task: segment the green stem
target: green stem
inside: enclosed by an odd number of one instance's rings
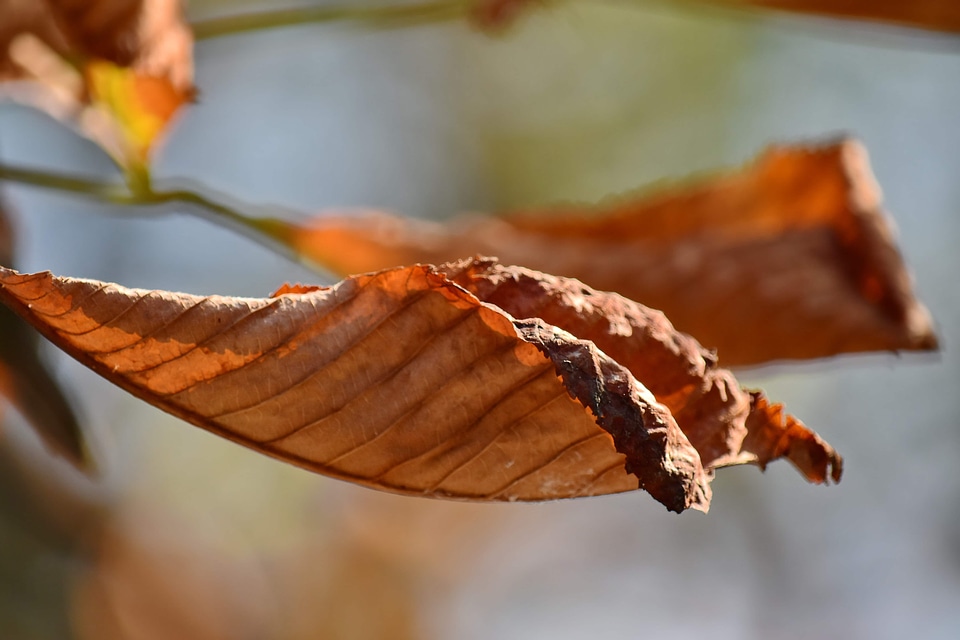
[[[150,187],[134,192],[118,184],[40,170],[0,164],[0,180],[72,193],[113,205],[155,207],[176,204],[191,205],[184,210],[217,224],[239,232],[254,241],[316,271],[322,271],[319,266],[293,247],[290,242],[292,231],[291,225],[280,218],[247,216],[234,207],[215,200],[198,191],[185,189],[155,190]]]
[[[81,194],[103,200],[115,204],[115,199],[123,193],[121,189],[114,185],[71,176],[5,165],[0,165],[0,179],[40,187],[49,188]]]
[[[467,14],[471,5],[470,0],[435,0],[430,2],[361,6],[318,6],[269,10],[255,13],[226,16],[197,21],[191,24],[195,40],[200,40],[268,29],[312,23],[321,23],[341,21],[361,22],[384,27],[447,21],[460,18]]]

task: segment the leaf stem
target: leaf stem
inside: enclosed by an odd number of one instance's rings
[[[244,215],[240,210],[248,207],[225,203],[226,198],[213,199],[198,189],[181,188],[158,190],[148,186],[132,191],[120,184],[36,169],[0,164],[0,179],[21,184],[72,193],[113,205],[147,207],[165,207],[171,205],[188,205],[179,211],[192,214],[224,227],[238,232],[257,243],[315,271],[329,275],[322,267],[298,251],[291,241],[294,226],[280,217]]]
[[[400,4],[382,4],[366,6],[347,5],[315,6],[269,10],[260,12],[226,16],[196,21],[191,25],[196,41],[256,31],[312,23],[322,23],[342,21],[361,22],[375,26],[390,27],[439,22],[461,18],[469,12],[471,0],[434,0],[425,2]]]

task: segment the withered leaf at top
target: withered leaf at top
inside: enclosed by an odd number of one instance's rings
[[[960,32],[960,5],[954,0],[700,0],[700,2],[735,7],[756,7],[836,18],[865,20],[945,32]],[[477,0],[474,4],[475,19],[482,25],[488,24],[492,27],[500,27],[509,23],[522,10],[528,10],[538,5],[547,5],[546,0]]]
[[[43,42],[54,51],[62,53],[67,50],[66,42],[56,25],[45,2],[34,0],[0,0],[0,16],[4,16],[0,23],[0,80],[8,80],[23,76],[23,71],[10,56],[10,47],[15,38],[29,34]]]
[[[191,90],[193,79],[192,36],[185,22],[180,0],[0,0],[0,14],[4,15],[0,29],[0,73],[5,69],[8,75],[22,76],[24,71],[10,56],[10,46],[16,38],[24,34],[31,34],[57,54],[69,54],[109,61],[117,66],[133,68],[141,75],[167,79],[181,91]]]
[[[643,488],[675,512],[709,505],[709,478],[698,455],[666,409],[626,369],[589,344],[540,321],[516,321],[495,306],[486,305],[427,265],[352,277],[331,288],[264,299],[209,297],[128,289],[106,283],[0,270],[0,297],[68,353],[108,379],[149,402],[196,425],[267,454],[331,476],[394,492],[477,500],[537,500],[602,494]]]
[[[515,213],[496,218],[463,219],[444,225],[378,213],[318,216],[307,226],[290,228],[288,242],[305,254],[339,272],[354,273],[414,262],[440,263],[475,254],[497,255],[504,263],[522,264],[542,272],[574,277],[599,290],[613,291],[664,312],[676,326],[709,348],[716,348],[727,366],[758,364],[774,360],[819,358],[850,352],[933,349],[937,345],[929,314],[913,295],[911,281],[897,248],[862,146],[852,140],[817,146],[774,147],[745,169],[643,197],[613,199],[596,206],[569,206]]]
[[[0,12],[4,17],[0,29],[0,80],[18,79],[26,82],[0,84],[0,97],[22,102],[74,127],[80,133],[97,143],[133,176],[144,174],[152,147],[168,127],[175,113],[194,96],[192,35],[184,19],[179,0],[56,0],[40,1],[0,0]]]

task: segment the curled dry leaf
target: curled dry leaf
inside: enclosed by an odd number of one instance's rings
[[[843,460],[825,443],[792,416],[785,415],[781,405],[771,405],[762,393],[743,391],[730,371],[718,367],[714,354],[702,348],[695,339],[674,329],[664,314],[613,293],[596,291],[576,280],[552,276],[520,267],[505,267],[490,259],[477,259],[441,266],[448,277],[484,301],[496,305],[516,317],[536,317],[591,342],[630,371],[672,413],[682,431],[697,450],[703,466],[708,469],[735,464],[754,463],[764,466],[773,459],[786,457],[812,482],[840,481]]]
[[[83,435],[76,417],[62,390],[45,365],[39,354],[40,341],[36,331],[6,306],[0,309],[0,395],[17,408],[51,449],[79,467],[88,467],[90,462]],[[0,265],[11,265],[13,260],[13,232],[5,209],[0,201]],[[0,410],[4,399],[0,398]]]
[[[486,303],[449,278],[467,284],[501,276],[494,263],[482,261],[435,267],[419,265],[351,277],[330,288],[285,288],[269,299],[210,297],[130,289],[100,282],[0,270],[0,297],[66,351],[105,377],[152,404],[208,430],[262,452],[327,475],[398,493],[475,500],[537,500],[605,494],[643,488],[673,511],[708,508],[713,467],[723,464],[766,462],[775,455],[788,455],[811,480],[824,481],[830,464],[839,478],[839,457],[799,423],[775,424],[750,409],[764,400],[740,399],[716,410],[707,387],[735,383],[723,371],[709,381],[689,381],[670,367],[696,367],[703,352],[658,317],[649,337],[683,344],[692,353],[660,357],[666,376],[677,380],[670,403],[690,408],[691,434],[709,444],[707,465],[665,406],[623,365],[592,343],[538,318],[516,318],[498,305]],[[708,410],[737,422],[718,439],[702,434],[692,417]],[[803,464],[804,438],[820,444],[826,465]],[[635,318],[611,318],[616,325],[633,327],[656,315],[637,306]],[[765,449],[744,449],[753,428]],[[727,453],[719,452],[712,440],[726,441]],[[573,289],[582,284],[543,278]],[[619,313],[611,301],[604,312]]]
[[[593,207],[566,206],[543,211],[518,212],[501,217],[464,219],[444,225],[379,213],[319,216],[306,226],[289,228],[287,242],[306,255],[341,273],[354,273],[418,262],[440,263],[475,254],[499,256],[504,263],[523,264],[540,271],[577,278],[598,289],[617,292],[665,312],[677,328],[696,337],[701,344],[718,349],[726,365],[754,365],[774,360],[819,358],[849,352],[934,349],[937,343],[928,313],[913,295],[911,281],[893,238],[892,225],[880,206],[880,194],[871,174],[865,150],[852,140],[811,147],[773,147],[746,169],[644,197],[621,198]]]
[[[955,32],[960,31],[960,4],[952,0],[844,0],[840,3],[836,0],[720,0],[725,4],[753,6],[840,18],[869,20],[933,30]]]

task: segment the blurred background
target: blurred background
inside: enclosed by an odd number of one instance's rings
[[[806,485],[787,463],[719,471],[710,514],[671,514],[643,492],[537,505],[474,505],[385,495],[311,474],[242,449],[151,408],[51,349],[48,355],[94,441],[101,477],[93,484],[47,453],[14,413],[6,413],[0,479],[0,637],[15,639],[235,638],[293,640],[320,638],[574,639],[603,637],[842,638],[960,638],[960,297],[956,292],[960,269],[960,39],[917,32],[655,2],[575,2],[535,12],[496,38],[457,23],[388,30],[342,25],[305,26],[199,42],[195,49],[199,103],[185,112],[160,154],[155,179],[188,178],[242,201],[312,211],[335,207],[380,207],[427,219],[565,200],[593,200],[648,184],[742,164],[770,143],[851,134],[865,142],[919,294],[938,323],[943,349],[937,357],[862,356],[739,373],[744,384],[763,387],[846,456],[844,481],[829,488]],[[114,208],[7,183],[3,189],[17,226],[19,268],[202,294],[266,296],[284,281],[322,282],[322,278],[228,231],[196,218]],[[0,159],[102,178],[117,177],[106,155],[43,115],[7,104],[0,105]],[[190,14],[203,17],[257,5],[193,0]]]

